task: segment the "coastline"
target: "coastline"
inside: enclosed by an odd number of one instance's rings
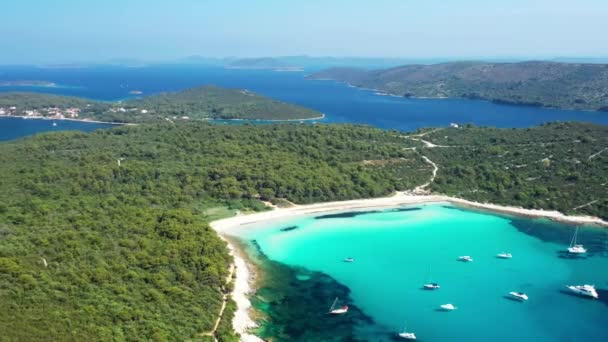
[[[235,244],[230,242],[230,236],[234,236],[239,230],[244,229],[249,225],[266,221],[290,218],[309,214],[338,211],[372,209],[383,209],[405,205],[432,203],[448,203],[465,208],[530,218],[543,218],[568,224],[584,224],[608,227],[608,222],[599,218],[590,216],[569,216],[557,211],[550,211],[535,209],[526,209],[517,207],[475,202],[463,199],[441,195],[415,195],[398,191],[394,196],[386,197],[321,203],[305,205],[297,205],[287,208],[275,208],[270,211],[245,215],[240,215],[210,222],[210,226],[227,242],[236,266],[236,276],[234,289],[232,295],[237,305],[237,310],[234,317],[233,324],[235,331],[241,335],[241,341],[253,341],[257,342],[262,340],[247,332],[252,328],[258,326],[249,314],[251,306],[248,296],[254,290],[251,285],[253,281],[251,274],[252,265],[247,262],[243,251]]]
[[[332,81],[340,84],[344,84],[349,87],[359,89],[361,90],[374,92],[374,95],[381,96],[386,96],[405,99],[452,100],[477,100],[492,103],[498,105],[532,107],[536,107],[551,110],[574,111],[597,113],[606,112],[600,109],[582,108],[558,107],[557,106],[541,104],[542,105],[535,105],[527,103],[520,103],[508,101],[501,102],[490,98],[477,98],[457,96],[404,96],[379,89],[373,88],[368,88],[354,85],[346,81],[341,81],[330,78],[307,78],[307,80],[316,81]]]
[[[258,326],[256,322],[250,317],[249,312],[251,308],[251,303],[248,298],[253,290],[253,279],[252,264],[248,261],[244,251],[235,243],[230,240],[230,238],[220,235],[220,236],[228,245],[230,255],[233,257],[233,266],[235,269],[234,287],[231,296],[237,306],[234,316],[232,324],[235,331],[240,334],[240,341],[247,342],[263,342],[263,340],[252,334],[248,333],[249,330]]]
[[[62,121],[69,121],[89,123],[109,124],[114,125],[138,125],[133,123],[124,123],[112,122],[102,121],[89,119],[83,118],[85,119],[63,118],[57,118],[38,116],[33,116],[11,115],[1,115],[0,118],[6,117],[7,118],[20,118],[28,120],[32,119],[35,120],[39,120]]]
[[[213,121],[234,121],[257,122],[275,122],[279,123],[284,122],[294,122],[307,121],[322,120],[326,117],[325,113],[321,113],[321,116],[311,118],[293,119],[238,119],[240,118],[234,119],[211,118],[205,118],[200,120]]]

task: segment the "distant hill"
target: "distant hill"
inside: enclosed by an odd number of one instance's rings
[[[137,122],[156,121],[162,119],[176,120],[191,119],[239,119],[262,120],[298,120],[322,117],[321,113],[304,107],[275,100],[246,90],[221,88],[214,86],[204,86],[176,92],[169,92],[116,103],[89,100],[71,97],[33,93],[0,93],[0,109],[4,110],[4,115],[27,115],[52,117],[60,113],[68,118],[67,109],[77,109],[79,119],[92,119],[117,122]]]
[[[368,70],[349,68],[334,68],[321,71],[310,75],[308,79],[330,79],[405,97],[430,97],[437,98],[454,97],[490,100],[498,103],[530,105],[566,109],[595,110],[608,111],[608,64],[585,64],[545,62],[492,63],[475,62],[454,62],[430,65],[407,65],[394,68],[377,70]]]
[[[234,69],[255,69],[266,70],[289,71],[298,71],[304,69],[300,66],[290,64],[283,60],[278,58],[265,57],[263,58],[252,58],[240,59],[232,61],[226,64],[225,68]]]

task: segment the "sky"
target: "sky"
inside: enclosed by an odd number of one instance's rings
[[[0,0],[0,63],[51,63],[96,62],[120,58],[150,61],[175,59],[195,55],[218,57],[248,57],[294,55],[422,58],[531,57],[608,57],[608,0],[210,0]]]

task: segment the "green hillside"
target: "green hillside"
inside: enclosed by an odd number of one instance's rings
[[[454,62],[430,65],[407,65],[390,69],[368,70],[345,68],[338,68],[323,70],[308,77],[312,79],[331,79],[352,84],[359,87],[369,88],[395,95],[407,97],[428,97],[437,98],[446,97],[480,99],[509,104],[530,105],[557,108],[608,111],[608,64],[587,64],[543,62],[497,63],[470,62]]]

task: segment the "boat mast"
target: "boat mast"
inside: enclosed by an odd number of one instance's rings
[[[336,304],[338,300],[338,297],[336,297],[329,310],[329,312],[333,311]]]
[[[574,235],[571,241],[570,247],[572,247],[576,245],[577,241],[577,236],[579,227],[577,226],[576,230],[575,231]]]

